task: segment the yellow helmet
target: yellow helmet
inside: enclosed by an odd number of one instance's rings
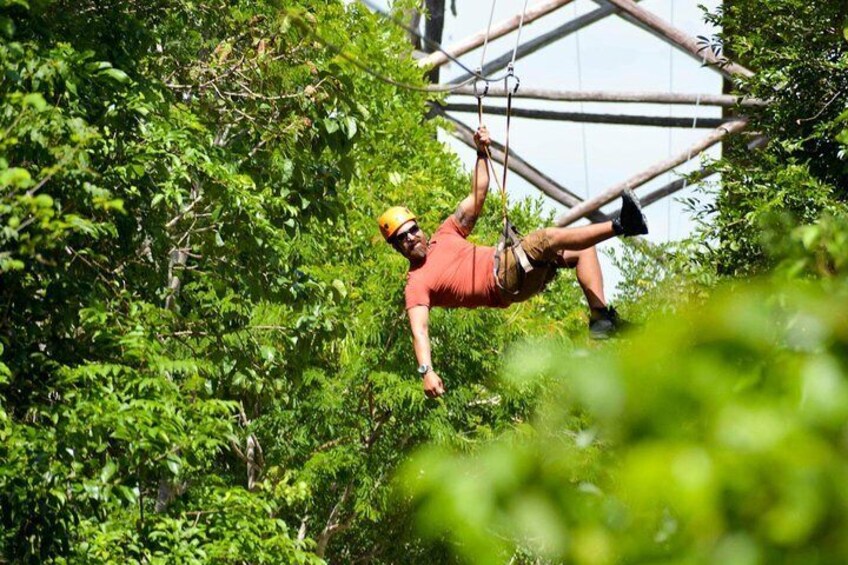
[[[396,206],[388,209],[377,219],[380,230],[384,238],[388,241],[397,231],[403,224],[411,220],[415,220],[416,217],[408,208],[400,206]]]

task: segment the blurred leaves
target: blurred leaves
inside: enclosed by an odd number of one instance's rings
[[[838,562],[848,557],[848,550],[839,534],[848,520],[842,483],[848,459],[844,441],[848,419],[848,317],[843,309],[832,306],[848,299],[848,288],[825,289],[820,285],[735,284],[719,292],[703,307],[691,308],[591,357],[564,353],[553,346],[535,345],[549,361],[541,376],[538,363],[529,365],[520,379],[554,378],[562,384],[551,387],[539,404],[532,429],[519,429],[471,455],[425,451],[405,467],[401,482],[417,506],[422,533],[450,541],[469,562],[498,563],[523,547],[550,559],[589,563],[647,560],[749,562],[795,561]]]

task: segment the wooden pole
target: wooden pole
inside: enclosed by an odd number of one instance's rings
[[[574,112],[565,112],[519,108],[512,108],[512,116],[518,118],[605,124],[630,125],[661,127],[692,128],[694,122],[698,128],[716,128],[728,121],[720,118],[700,118],[684,117],[647,116],[629,115],[597,114]],[[478,112],[476,104],[448,104],[444,106],[445,111],[474,113]],[[506,108],[487,106],[485,110],[488,115],[506,115]]]
[[[677,179],[651,192],[640,198],[641,206],[646,207],[671,195],[681,190],[686,187],[700,182],[713,175],[718,171],[711,167],[701,167],[696,171],[685,176]],[[616,217],[620,211],[617,211],[615,214]]]
[[[634,103],[731,107],[739,106],[748,107],[766,106],[765,100],[746,98],[728,95],[652,92],[571,91],[533,88],[520,88],[514,98],[552,101],[573,102]],[[506,97],[506,93],[500,84],[495,88],[493,84],[487,94],[488,97],[499,98]],[[452,95],[474,95],[473,86],[463,86],[452,91]]]
[[[577,18],[569,21],[562,25],[522,44],[517,48],[515,56],[516,60],[523,58],[551,44],[558,40],[582,29],[620,10],[616,6],[607,4]],[[512,59],[512,49],[483,65],[482,74],[488,76],[501,69],[505,69]],[[466,73],[452,80],[448,84],[453,85],[462,83],[473,77]]]
[[[631,0],[594,0],[601,5],[612,4],[621,10],[621,16],[640,27],[647,28],[648,31],[697,59],[710,65],[723,74],[729,77],[733,76],[752,77],[753,72],[742,66],[727,60],[720,60],[709,47],[700,46],[695,38],[676,28],[649,11],[642,8]]]
[[[681,190],[687,186],[691,186],[700,182],[718,173],[712,165],[706,167],[702,167],[697,171],[675,180],[651,192],[640,198],[640,202],[643,208],[663,199]],[[747,149],[754,150],[764,145],[767,141],[767,137],[762,135],[757,137],[748,144]],[[604,217],[608,220],[617,217],[621,210],[615,212]]]
[[[529,7],[524,15],[524,25],[528,25],[537,19],[571,2],[573,0],[543,0]],[[462,55],[482,45],[486,36],[486,28],[453,46],[444,49],[454,57]],[[519,13],[509,18],[493,25],[489,34],[489,42],[497,39],[518,28],[523,14]],[[444,53],[435,52],[418,61],[418,67],[427,68],[440,66],[449,60]]]
[[[716,129],[708,136],[698,142],[687,150],[657,164],[629,179],[612,187],[572,208],[557,218],[555,222],[557,226],[568,226],[582,217],[588,217],[588,213],[595,213],[603,206],[619,196],[626,189],[634,189],[698,155],[703,151],[721,141],[726,135],[742,131],[747,125],[747,119],[741,119],[728,123]]]
[[[509,162],[509,169],[523,178],[542,192],[557,202],[570,207],[577,206],[583,202],[577,195],[557,183],[549,177],[531,165],[511,150]],[[458,120],[444,113],[440,108],[435,110],[455,125],[455,130],[450,133],[466,145],[472,148],[476,147],[473,140],[473,130]],[[493,140],[490,150],[493,160],[503,165],[504,158],[503,146]],[[595,222],[602,221],[606,218],[603,213],[596,211],[585,216]]]

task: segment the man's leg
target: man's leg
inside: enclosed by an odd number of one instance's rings
[[[595,339],[605,339],[616,333],[625,322],[619,320],[616,310],[606,304],[603,286],[603,277],[595,246],[579,251],[560,251],[557,262],[563,267],[575,269],[578,282],[583,292],[590,310],[589,328],[591,337]]]
[[[595,248],[596,244],[617,236],[633,236],[647,233],[648,228],[638,200],[632,191],[626,190],[622,195],[622,207],[619,216],[611,221],[572,228],[544,228],[528,234],[522,241],[521,246],[531,260],[541,263],[557,263],[561,266],[576,268],[577,278],[591,311],[589,327],[592,337],[600,339],[608,337],[623,325],[614,308],[608,307],[606,303],[603,288],[603,277]]]
[[[563,251],[559,253],[559,262],[562,266],[575,269],[577,280],[586,298],[589,307],[594,311],[606,308],[606,303],[603,284],[603,277],[595,246],[579,251]]]
[[[612,221],[571,228],[562,228],[554,227],[544,228],[545,235],[551,247],[556,251],[579,251],[587,249],[601,242],[608,240],[617,235],[614,231]]]
[[[648,230],[645,218],[641,211],[641,207],[637,197],[629,190],[625,190],[622,194],[622,203],[620,216],[611,221],[573,228],[545,228],[545,235],[553,249],[557,251],[567,250],[576,251],[586,249],[610,238],[621,235],[628,236],[646,234]]]

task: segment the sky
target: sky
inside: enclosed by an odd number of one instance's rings
[[[568,90],[636,91],[721,94],[722,76],[685,53],[616,16],[610,16],[515,62],[515,71],[523,87]],[[668,128],[560,122],[513,118],[510,131],[510,149],[580,197],[592,196],[689,147],[711,131],[706,128]],[[598,113],[721,118],[721,108],[648,104],[578,103],[535,101],[518,98],[512,102],[517,107]],[[650,231],[647,240],[659,243],[687,237],[693,225],[680,198],[697,195],[693,186],[646,208]],[[643,0],[639,5],[693,36],[709,36],[717,31],[704,21],[701,5],[714,12],[721,0]],[[481,30],[486,30],[492,0],[455,0],[457,15],[451,14],[449,0],[442,43],[446,48]],[[577,0],[529,24],[521,32],[522,43],[599,7],[595,0]],[[511,171],[507,181],[510,198],[543,197],[545,209],[560,214],[567,208],[551,200]],[[615,296],[620,276],[603,251],[621,245],[615,240],[599,245],[607,295]],[[642,196],[700,166],[698,158],[636,190]],[[495,0],[494,23],[521,12],[525,0]],[[517,33],[513,32],[488,44],[486,61],[513,49]],[[475,157],[473,151],[446,133],[441,139],[458,154],[470,173]],[[490,115],[483,118],[494,140],[504,141],[504,117]],[[442,67],[441,82],[464,74],[464,70],[452,62]],[[481,47],[459,58],[470,69],[480,66]],[[477,127],[477,114],[452,114],[471,127]],[[472,96],[452,96],[449,101],[474,103]],[[502,99],[487,98],[484,106],[504,105]],[[709,157],[720,156],[720,144],[704,153]],[[606,213],[618,208],[617,200],[603,209]],[[714,176],[706,182],[717,183],[720,179]],[[385,7],[389,2],[374,2]],[[540,0],[530,0],[530,6]]]

